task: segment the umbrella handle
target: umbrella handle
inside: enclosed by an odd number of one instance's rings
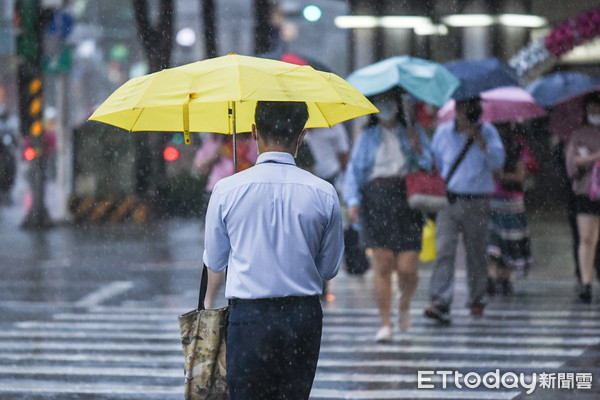
[[[185,142],[187,145],[191,144],[190,134],[189,129],[189,103],[191,99],[193,99],[197,98],[197,94],[195,93],[190,93],[186,99],[183,105],[183,131]]]
[[[232,120],[233,148],[233,158],[234,170],[234,174],[237,173],[237,155],[236,134],[236,104],[234,100],[231,107],[230,112],[232,116]]]

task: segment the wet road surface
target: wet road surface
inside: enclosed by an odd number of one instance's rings
[[[0,212],[0,399],[120,399],[182,399],[183,359],[180,345],[177,316],[196,307],[202,249],[202,226],[199,220],[171,220],[141,225],[108,225],[74,228],[67,225],[42,232],[21,231],[9,209]],[[472,320],[467,313],[464,269],[459,264],[452,325],[440,328],[421,316],[426,303],[431,264],[420,267],[420,283],[412,306],[413,326],[408,333],[395,332],[392,344],[378,344],[373,341],[379,322],[372,291],[372,271],[363,277],[352,277],[343,272],[329,285],[334,299],[325,302],[324,331],[320,361],[311,399],[599,399],[600,395],[600,315],[597,283],[592,306],[576,304],[569,238],[562,217],[544,215],[531,215],[536,265],[528,278],[516,281],[514,297],[491,299],[482,320]],[[496,371],[505,381],[503,387],[489,388],[459,379],[460,390],[453,380],[456,372],[474,379]],[[528,386],[535,375],[537,384],[532,394],[526,394],[526,386],[510,382],[510,373],[523,374]],[[422,375],[421,385],[433,385],[430,389],[419,388],[419,370]],[[443,372],[449,372],[444,389]]]

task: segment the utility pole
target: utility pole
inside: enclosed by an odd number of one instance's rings
[[[16,51],[19,58],[18,75],[19,109],[21,132],[29,141],[35,155],[30,162],[30,181],[33,197],[32,206],[22,225],[25,228],[38,229],[50,227],[50,222],[45,203],[45,188],[46,158],[44,142],[44,131],[42,122],[43,100],[43,80],[42,59],[43,47],[42,34],[44,22],[40,0],[17,0],[15,4],[15,24],[18,31],[16,42]]]

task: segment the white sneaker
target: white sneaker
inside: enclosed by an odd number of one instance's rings
[[[392,328],[389,326],[382,326],[377,333],[375,337],[376,342],[391,342],[392,338]]]

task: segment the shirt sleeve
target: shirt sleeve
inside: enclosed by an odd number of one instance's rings
[[[485,159],[485,163],[491,172],[500,168],[504,165],[505,157],[505,153],[503,145],[500,137],[496,129],[491,124],[486,124],[485,129],[485,139],[487,143],[487,155]]]
[[[316,266],[320,273],[323,280],[329,280],[335,277],[339,271],[339,268],[344,250],[344,246],[342,222],[339,199],[334,189],[332,187],[332,203],[330,219],[323,236],[319,253],[315,259]]]
[[[427,171],[431,171],[433,163],[433,158],[431,146],[429,139],[421,126],[418,123],[415,127],[418,133],[421,146],[422,153],[419,155],[418,160],[419,168]]]
[[[433,156],[433,161],[439,173],[444,177],[446,173],[444,168],[442,156],[441,149],[443,149],[443,137],[444,133],[440,127],[438,127],[435,132],[431,142],[431,149]]]
[[[203,258],[204,264],[210,269],[215,272],[219,272],[225,269],[228,263],[229,256],[231,249],[230,241],[224,219],[222,213],[222,206],[220,199],[218,185],[216,185],[210,198],[206,214],[205,223],[205,238]]]

